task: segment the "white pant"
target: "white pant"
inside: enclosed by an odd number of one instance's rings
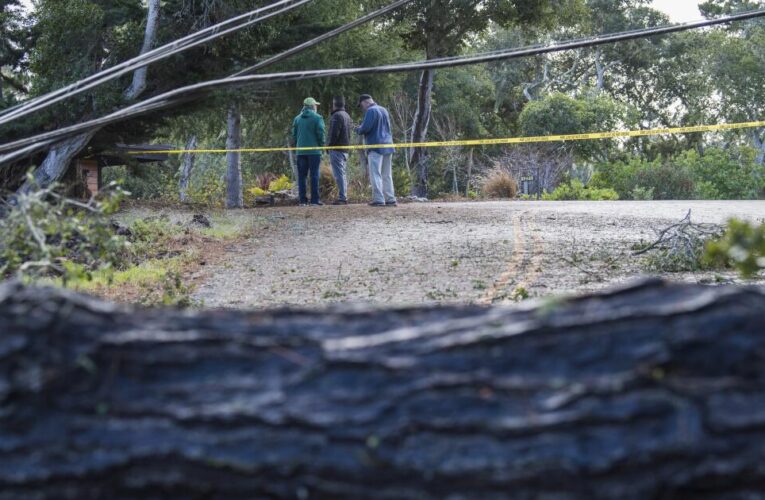
[[[382,203],[392,203],[396,201],[392,176],[392,154],[387,154],[383,155],[376,152],[368,152],[369,175],[373,193],[373,202]]]

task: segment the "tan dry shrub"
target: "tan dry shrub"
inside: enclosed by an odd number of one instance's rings
[[[331,201],[337,198],[338,194],[338,189],[330,165],[326,163],[321,163],[319,185],[320,196],[323,201]]]
[[[481,186],[484,196],[491,198],[501,198],[499,199],[515,198],[518,191],[518,186],[517,182],[509,172],[499,168],[493,168],[482,180]]]

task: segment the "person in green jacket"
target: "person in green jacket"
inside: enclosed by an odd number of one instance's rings
[[[292,134],[293,144],[298,148],[306,148],[323,146],[325,139],[325,126],[323,118],[316,111],[320,103],[310,96],[304,100],[302,112],[293,120]],[[311,190],[311,205],[322,205],[319,194],[319,175],[322,150],[318,149],[298,149],[297,154],[298,186],[300,205],[305,207],[308,203],[306,191],[306,178],[310,172]]]

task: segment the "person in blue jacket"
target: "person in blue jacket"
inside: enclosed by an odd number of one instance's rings
[[[364,113],[364,118],[360,126],[355,129],[357,134],[364,136],[366,145],[382,145],[382,147],[367,149],[370,180],[373,192],[373,199],[369,206],[397,206],[397,201],[395,195],[392,174],[392,157],[394,149],[384,145],[393,144],[390,116],[387,109],[375,103],[372,97],[366,93],[359,96],[358,105]]]

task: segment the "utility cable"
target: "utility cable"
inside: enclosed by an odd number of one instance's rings
[[[267,6],[248,12],[196,32],[89,76],[55,91],[35,98],[8,109],[0,114],[0,126],[43,109],[140,68],[200,45],[256,24],[294,9],[313,0],[281,0]],[[275,11],[260,15],[263,12],[271,10],[284,4],[288,5]]]
[[[90,129],[105,126],[146,113],[177,105],[198,98],[202,94],[220,88],[235,88],[263,82],[282,82],[336,76],[400,72],[462,66],[531,56],[600,45],[660,35],[757,18],[765,16],[765,9],[763,9],[715,19],[648,29],[602,35],[574,41],[568,41],[529,48],[511,49],[478,55],[427,60],[418,62],[363,68],[313,70],[232,77],[198,83],[167,92],[97,119],[1,145],[0,152],[23,148],[37,142],[47,143],[52,140],[67,136],[74,135]],[[0,157],[0,165],[29,153],[26,147],[23,154],[13,153]]]

